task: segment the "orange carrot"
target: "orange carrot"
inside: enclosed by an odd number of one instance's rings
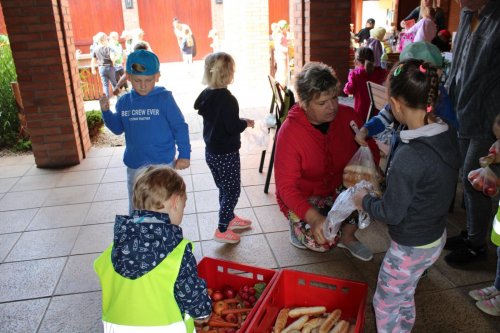
[[[220,327],[233,328],[237,328],[241,327],[237,324],[235,323],[230,323],[225,321],[221,321],[213,320],[212,319],[206,324],[212,328]]]
[[[249,312],[253,309],[251,308],[241,308],[237,309],[227,309],[222,311],[221,313],[222,315],[226,315],[232,313],[232,314],[245,313]]]

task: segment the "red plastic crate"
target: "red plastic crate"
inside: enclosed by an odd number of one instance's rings
[[[259,307],[274,281],[277,276],[277,272],[271,269],[261,268],[209,257],[205,257],[198,263],[198,272],[199,276],[205,279],[208,287],[214,290],[220,289],[228,285],[238,290],[244,285],[251,286],[260,282],[265,282],[267,285],[262,294],[257,301],[254,307],[247,317],[239,331],[242,333],[246,332],[248,326],[253,316]]]
[[[328,312],[338,308],[342,309],[342,314],[341,318],[350,322],[351,324],[356,323],[355,332],[363,332],[365,319],[364,316],[368,286],[366,283],[340,279],[314,274],[284,269],[279,272],[271,288],[267,293],[256,313],[252,316],[252,320],[249,324],[245,333],[271,333],[276,319],[280,310],[285,307],[291,308],[309,306],[326,306]],[[292,322],[290,318],[288,324]]]

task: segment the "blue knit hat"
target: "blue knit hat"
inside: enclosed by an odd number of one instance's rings
[[[126,70],[127,74],[136,75],[153,75],[159,72],[160,63],[158,57],[153,53],[149,51],[145,50],[138,50],[132,53],[127,56]]]
[[[439,68],[443,67],[443,58],[440,51],[438,47],[433,44],[423,41],[419,41],[407,45],[400,54],[400,61],[412,58],[414,59],[426,61]]]

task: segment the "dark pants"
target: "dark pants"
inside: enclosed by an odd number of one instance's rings
[[[229,222],[235,217],[234,210],[237,204],[241,191],[241,177],[240,156],[239,151],[226,154],[216,154],[206,151],[205,154],[207,164],[209,167],[213,176],[215,183],[219,190],[219,202],[220,206],[218,227],[220,232],[226,232]]]
[[[468,239],[471,245],[475,247],[483,246],[486,242],[486,238],[488,234],[489,227],[493,218],[492,199],[481,192],[474,189],[469,181],[467,177],[469,172],[480,167],[479,162],[480,157],[488,155],[488,150],[494,142],[493,138],[473,138],[469,139],[461,138],[459,140],[463,163],[463,176],[462,178],[464,190],[464,200],[466,212],[467,222]]]

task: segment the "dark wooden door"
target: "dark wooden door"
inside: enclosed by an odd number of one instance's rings
[[[410,14],[413,9],[420,5],[420,0],[402,0],[398,1],[398,10],[397,17],[398,29],[402,29],[399,25],[400,22]]]
[[[210,40],[208,37],[208,33],[212,27],[211,6],[211,0],[158,0],[154,1],[138,1],[139,20],[142,28],[145,32],[144,39],[149,42],[153,50],[158,56],[161,62],[178,61],[182,61],[176,38],[174,34],[172,22],[174,17],[177,17],[181,22],[189,25],[195,38],[197,52],[194,59],[203,59],[204,56],[212,51],[210,47]]]
[[[104,0],[94,1],[68,0],[72,23],[75,46],[76,49],[80,49],[84,53],[89,53],[89,48],[92,43],[92,37],[98,32],[103,32],[109,35],[110,32],[115,31],[121,34],[124,28],[121,0]]]

